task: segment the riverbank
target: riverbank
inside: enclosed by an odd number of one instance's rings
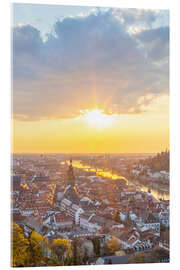
[[[73,167],[87,172],[91,172],[98,176],[105,178],[113,179],[114,180],[121,179],[125,180],[127,185],[130,184],[132,184],[139,189],[144,192],[148,192],[149,189],[151,189],[151,193],[154,198],[158,200],[160,199],[169,200],[169,194],[168,190],[163,190],[158,187],[159,186],[154,187],[151,182],[147,185],[140,183],[136,180],[130,180],[123,176],[116,173],[116,174],[108,170],[104,170],[101,168],[96,168],[86,164],[81,164],[83,163],[79,160],[74,160],[73,163]],[[168,188],[168,186],[165,187]]]

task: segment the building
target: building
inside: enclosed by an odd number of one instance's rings
[[[149,229],[151,229],[155,230],[159,235],[160,231],[160,223],[158,219],[151,213],[143,213],[145,214],[141,216],[140,219],[141,221],[139,225],[137,222],[137,225],[140,229],[141,231],[145,231]]]
[[[55,204],[61,209],[59,210],[65,211],[67,215],[71,216],[74,220],[75,225],[79,225],[80,219],[79,221],[80,213],[81,215],[84,211],[82,208],[80,198],[77,189],[75,185],[75,178],[72,164],[72,160],[70,160],[70,163],[67,175],[66,187],[63,193],[62,192],[60,197],[59,195],[57,199],[58,201],[59,202]],[[60,193],[56,191],[57,196]]]
[[[48,183],[50,179],[49,180],[49,176],[45,176],[39,175],[41,176],[35,176],[33,180],[35,183],[43,184],[47,184]]]

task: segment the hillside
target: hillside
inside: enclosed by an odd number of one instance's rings
[[[144,164],[142,165],[146,165],[149,166],[152,171],[153,172],[164,171],[168,171],[169,173],[169,158],[170,154],[169,151],[165,151],[165,152],[158,153],[156,156],[152,157],[150,157],[146,159],[142,162]]]

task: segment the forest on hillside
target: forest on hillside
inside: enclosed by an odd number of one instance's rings
[[[167,151],[159,153],[157,155],[153,157],[149,157],[146,159],[142,161],[143,166],[144,165],[147,165],[153,172],[164,171],[168,171],[169,173],[169,163],[170,155],[169,151],[165,150]]]

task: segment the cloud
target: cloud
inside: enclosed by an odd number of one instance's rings
[[[161,27],[154,29],[145,29],[133,35],[128,32],[127,26],[138,22],[138,17],[140,21],[154,22],[157,14],[150,12],[143,13],[133,10],[133,15],[128,17],[122,10],[120,15],[111,9],[103,12],[98,11],[85,16],[66,18],[61,21],[57,21],[54,26],[53,34],[48,34],[46,41],[43,41],[41,34],[37,29],[30,25],[14,26],[13,31],[13,110],[15,119],[24,120],[55,119],[56,118],[69,118],[77,116],[81,110],[97,106],[102,108],[108,113],[126,114],[127,113],[140,113],[143,106],[137,102],[140,98],[151,95],[153,98],[168,93],[168,83],[169,31],[168,27]],[[144,98],[145,105],[147,105],[148,98]],[[120,19],[122,15],[124,13],[124,20]]]
[[[37,77],[38,71],[39,67],[40,68],[39,64],[41,63],[41,58],[43,47],[43,43],[40,34],[40,32],[35,28],[30,25],[19,25],[13,28],[13,75],[16,80],[16,78],[23,79],[32,79],[33,77]]]
[[[159,28],[146,30],[137,35],[137,38],[142,42],[146,49],[148,56],[154,59],[155,60],[163,59],[164,58],[168,58],[169,54],[169,27],[161,27]]]
[[[157,11],[153,10],[141,9],[137,10],[137,9],[132,8],[130,9],[117,9],[113,11],[118,15],[119,14],[123,19],[125,25],[133,25],[142,24],[148,26],[152,26],[152,25],[157,19]]]

